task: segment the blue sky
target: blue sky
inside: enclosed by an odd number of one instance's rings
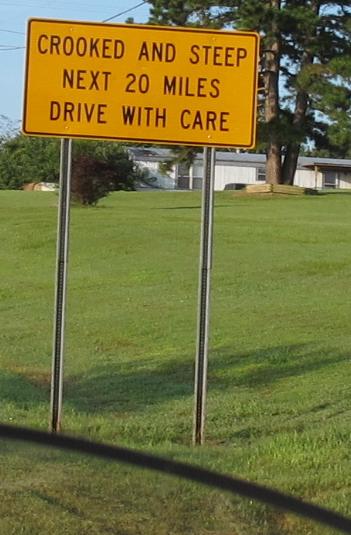
[[[0,64],[1,68],[0,89],[0,113],[19,125],[22,116],[25,54],[25,35],[28,18],[36,17],[55,19],[94,21],[98,22],[130,9],[130,11],[115,18],[110,22],[122,23],[131,15],[137,23],[146,22],[148,18],[149,6],[145,3],[141,6],[142,0],[41,0],[0,0]]]

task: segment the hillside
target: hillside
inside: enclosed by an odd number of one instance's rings
[[[232,191],[216,194],[206,446],[195,449],[191,447],[201,194],[174,192],[116,192],[95,208],[72,207],[63,424],[64,432],[157,453],[201,465],[277,488],[351,516],[350,501],[351,375],[350,290],[351,268],[351,195],[335,193],[310,197],[257,199],[232,196]],[[250,535],[303,534],[332,533],[296,517],[184,482],[81,457],[9,443],[1,443],[0,533],[102,534],[107,533]],[[1,280],[0,293],[0,422],[48,429],[57,211],[57,197],[54,193],[0,191]]]

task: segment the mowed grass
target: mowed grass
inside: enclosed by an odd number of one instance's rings
[[[72,207],[66,341],[63,430],[67,433],[153,452],[268,485],[351,516],[350,456],[351,426],[351,196],[347,192],[300,198],[242,198],[226,192],[216,194],[206,437],[205,447],[191,447],[201,200],[200,193],[162,192],[116,193],[102,201],[96,209]],[[2,441],[0,445],[0,533],[102,534],[108,533],[252,535],[312,534],[333,532],[287,513],[183,481],[79,456]],[[57,196],[50,193],[1,191],[0,196],[1,275],[0,294],[0,421],[43,429],[48,429],[56,242]]]

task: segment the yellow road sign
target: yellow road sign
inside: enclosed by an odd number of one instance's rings
[[[26,72],[23,123],[23,133],[31,135],[110,139],[140,142],[218,146],[253,147],[255,142],[258,50],[260,37],[255,33],[136,25],[102,24],[40,19],[31,19],[28,24]]]

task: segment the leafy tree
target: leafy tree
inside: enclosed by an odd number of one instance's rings
[[[167,173],[171,171],[174,165],[181,164],[185,164],[189,166],[192,164],[198,152],[197,148],[193,146],[171,146],[170,148],[172,157],[167,160],[163,162],[159,163],[159,168],[161,172]]]
[[[351,12],[350,0],[331,2],[320,0],[203,0],[149,0],[151,7],[151,23],[182,25],[195,25],[220,28],[229,28],[258,31],[261,36],[261,70],[260,74],[263,90],[260,97],[262,104],[260,108],[259,141],[260,148],[264,148],[267,156],[267,180],[271,183],[293,183],[299,152],[305,142],[315,142],[317,148],[332,148],[340,145],[340,135],[342,135],[342,154],[348,154],[350,150],[349,118],[350,86],[346,82],[350,72],[346,57],[350,59],[351,45],[349,21]],[[342,132],[336,125],[341,121],[343,125]],[[336,111],[334,104],[336,99],[339,104]]]
[[[113,174],[113,169],[106,163],[89,155],[81,154],[74,159],[72,171],[71,191],[73,199],[84,205],[96,205],[100,199],[108,195],[112,188]]]
[[[351,57],[335,57],[329,64],[320,77],[311,81],[310,86],[311,97],[314,101],[316,108],[320,110],[321,116],[324,120],[324,124],[320,119],[320,133],[316,133],[315,137],[316,145],[314,153],[318,155],[329,156],[331,152],[335,157],[351,157]]]
[[[104,163],[111,172],[109,175],[110,190],[117,190],[134,191],[139,183],[152,183],[152,179],[147,172],[142,170],[137,166],[124,146],[114,142],[86,141],[76,141],[73,146],[74,151],[73,166],[73,171],[76,164],[76,157],[83,156],[88,156],[99,161]]]
[[[57,182],[59,178],[60,141],[56,139],[36,137],[29,137],[18,134],[12,137],[5,136],[0,144],[0,189],[20,189],[25,183],[46,181],[51,182]],[[86,171],[91,170],[92,174],[92,182],[100,193],[107,187],[109,191],[116,190],[133,190],[139,182],[151,182],[152,180],[147,173],[138,168],[125,148],[117,143],[94,141],[74,141],[73,146],[74,153],[73,164],[73,174],[76,165],[84,167]],[[98,177],[97,170],[99,166],[101,174],[101,188],[97,185]],[[84,156],[89,157],[89,160],[80,159]],[[89,180],[89,174],[85,179]],[[108,176],[108,183],[105,181]],[[81,173],[81,169],[77,173]]]
[[[13,121],[8,117],[4,115],[0,114],[0,145],[6,141],[11,137],[15,136],[18,132],[18,127],[17,127],[15,122]]]
[[[59,174],[59,141],[54,139],[35,137],[27,137],[17,133],[14,137],[7,137],[0,146],[0,189],[19,189],[26,183],[32,182],[49,181],[57,181]]]
[[[120,190],[131,191],[135,190],[137,185],[142,182],[149,182],[148,173],[139,169],[132,160],[125,148],[115,143],[104,142],[84,141],[74,143],[74,153],[72,165],[72,185],[71,189],[73,198],[77,201],[84,205],[96,205],[100,199],[107,196],[111,191]]]

